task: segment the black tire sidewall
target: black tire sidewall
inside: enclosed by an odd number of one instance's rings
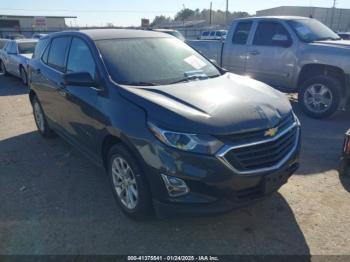
[[[328,76],[316,76],[305,81],[302,85],[299,92],[298,97],[299,104],[304,113],[309,116],[313,118],[319,118],[317,119],[326,118],[332,116],[338,109],[340,104],[341,96],[341,83],[336,78]],[[307,88],[314,84],[321,84],[325,85],[329,89],[332,94],[333,99],[332,104],[328,110],[322,113],[316,113],[309,110],[304,103],[304,98]]]
[[[116,201],[119,205],[125,214],[132,218],[137,219],[149,217],[151,215],[152,211],[151,199],[149,189],[144,176],[144,173],[141,168],[136,159],[129,151],[126,147],[121,144],[117,144],[111,148],[108,154],[108,163],[107,170],[113,194]],[[114,159],[119,156],[126,160],[132,170],[134,174],[137,186],[138,194],[138,199],[136,207],[132,210],[125,207],[122,203],[114,187],[112,175],[112,164]]]
[[[28,77],[26,72],[24,68],[22,67],[20,67],[20,73],[23,84],[27,86],[28,84]],[[24,74],[25,78],[25,82],[23,79],[22,74]]]
[[[36,126],[37,126],[38,131],[43,137],[48,138],[52,136],[52,131],[49,126],[46,119],[43,109],[37,97],[34,97],[32,103],[34,117]],[[42,116],[43,114],[44,126],[44,130],[41,130],[39,126],[38,125],[34,111],[35,110],[34,107],[36,103],[38,104],[41,110]]]
[[[5,64],[4,64],[2,60],[0,62],[3,68],[3,73],[2,71],[3,75],[7,76],[8,74],[6,70]]]

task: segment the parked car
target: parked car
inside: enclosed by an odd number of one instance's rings
[[[40,33],[35,33],[32,35],[32,39],[40,39],[48,34]]]
[[[339,171],[340,175],[346,175],[350,176],[350,128],[345,135],[344,143],[343,146],[341,159]]]
[[[204,31],[200,37],[201,40],[222,40],[226,39],[227,33],[229,31],[225,30],[216,30],[214,31]]]
[[[153,29],[153,31],[165,33],[173,36],[181,40],[181,41],[185,41],[185,38],[179,31],[171,29]]]
[[[3,36],[1,37],[12,40],[19,39],[25,39],[25,36],[19,33],[6,33],[8,34],[3,34]]]
[[[0,37],[0,50],[4,48],[6,44],[9,40],[7,39],[1,39]]]
[[[344,40],[350,40],[350,32],[340,32],[338,33],[337,34]]]
[[[8,41],[4,47],[0,52],[0,70],[4,75],[10,74],[21,78],[24,84],[27,85],[28,81],[28,77],[27,70],[28,63],[31,58],[37,43],[37,39],[17,39]]]
[[[344,108],[349,100],[350,92],[348,77],[350,73],[350,42],[344,41],[330,29],[320,22],[314,19],[299,17],[256,17],[233,20],[225,43],[214,41],[187,41],[191,46],[201,53],[221,66],[232,72],[244,75],[248,75],[281,90],[299,93],[299,103],[304,112],[308,115],[315,118],[325,118],[330,116],[340,108]]]
[[[159,216],[164,215],[190,213],[201,214],[226,211],[258,200],[278,190],[288,179],[298,167],[298,157],[300,146],[300,125],[285,95],[263,83],[223,71],[180,40],[162,33],[140,30],[88,30],[54,33],[40,40],[29,66],[29,97],[32,104],[36,124],[41,135],[48,138],[55,132],[77,147],[95,163],[105,168],[109,175],[112,189],[117,202],[125,213],[133,217],[143,217],[154,209]]]

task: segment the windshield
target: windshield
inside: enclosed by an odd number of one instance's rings
[[[19,54],[30,54],[34,53],[35,47],[37,43],[38,42],[21,42],[23,43],[18,43],[18,50]]]
[[[314,19],[300,19],[298,20],[294,20],[288,21],[288,22],[297,34],[300,39],[305,42],[309,42],[325,40],[338,40],[340,39],[338,35],[325,25],[318,21]]]
[[[206,77],[214,77],[220,75],[220,71],[207,60],[186,44],[175,38],[135,38],[133,39],[120,39],[100,40],[96,42],[108,69],[109,73],[114,81],[121,84],[132,85],[161,85],[174,83],[180,81],[190,75],[192,76],[197,75],[201,78]]]

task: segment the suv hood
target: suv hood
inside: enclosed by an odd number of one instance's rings
[[[263,129],[269,128],[274,126],[285,117],[290,114],[292,110],[289,101],[285,95],[278,91],[258,81],[245,77],[229,73],[219,77],[206,80],[193,81],[189,82],[170,85],[143,87],[134,87],[122,85],[120,91],[122,96],[143,108],[147,111],[148,120],[165,129],[189,133],[204,134],[225,134]]]

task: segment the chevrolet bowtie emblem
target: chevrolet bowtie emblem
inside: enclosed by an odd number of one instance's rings
[[[264,136],[268,136],[272,137],[276,135],[278,131],[278,128],[271,128],[264,133]]]

